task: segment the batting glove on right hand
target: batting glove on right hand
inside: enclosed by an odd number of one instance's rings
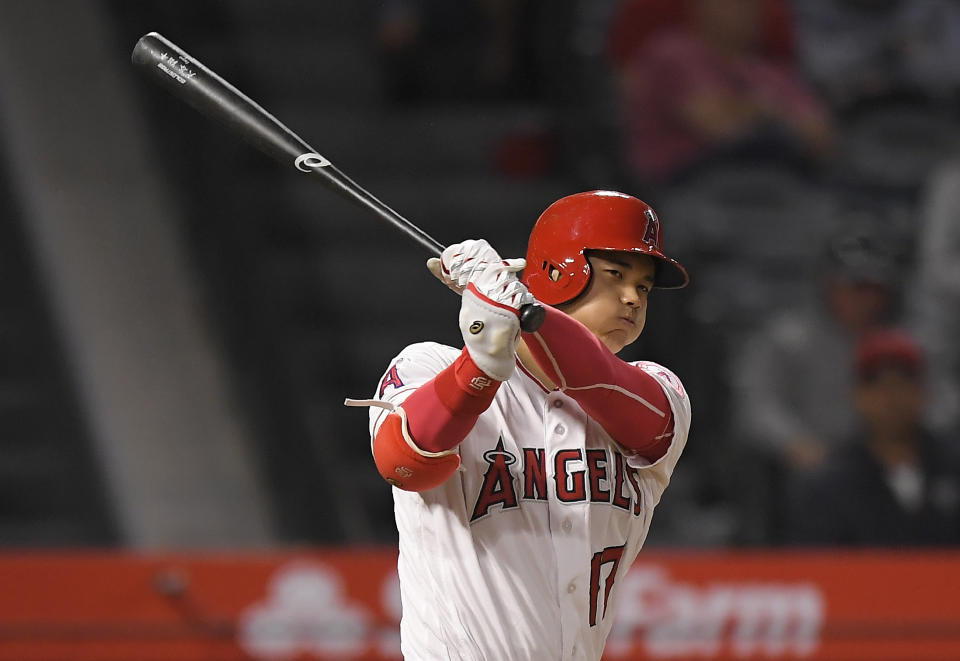
[[[501,381],[507,380],[512,376],[515,366],[516,347],[520,337],[519,311],[522,306],[536,301],[517,277],[517,272],[522,271],[526,263],[524,259],[510,259],[488,264],[481,270],[474,269],[462,296],[459,324],[466,347],[474,363],[489,376]]]

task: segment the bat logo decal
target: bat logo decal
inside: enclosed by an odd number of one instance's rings
[[[299,155],[295,161],[295,167],[299,170],[305,172],[309,172],[314,169],[326,167],[332,165],[331,161],[316,153],[310,152]]]

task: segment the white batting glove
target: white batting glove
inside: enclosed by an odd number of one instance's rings
[[[459,321],[462,335],[469,354],[474,363],[489,376],[501,381],[507,380],[512,376],[515,366],[516,349],[520,336],[519,309],[526,304],[533,303],[535,299],[515,275],[524,268],[526,263],[524,259],[511,259],[488,264],[481,270],[473,270],[467,288],[463,291]]]
[[[432,258],[427,261],[427,267],[437,278],[458,294],[462,294],[468,283],[475,273],[482,271],[487,265],[502,262],[501,256],[484,240],[473,240],[469,239],[460,243],[452,244],[445,249],[439,258]]]

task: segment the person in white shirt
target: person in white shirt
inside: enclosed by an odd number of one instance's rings
[[[614,355],[639,337],[646,319],[648,298],[654,288],[680,288],[689,282],[683,266],[663,253],[660,221],[653,209],[635,197],[612,191],[590,191],[561,198],[546,209],[532,229],[526,259],[503,260],[485,241],[470,240],[450,246],[427,266],[440,280],[463,295],[459,320],[465,346],[462,350],[430,342],[409,345],[393,360],[378,385],[370,419],[373,453],[379,473],[392,485],[400,551],[398,566],[402,596],[401,645],[406,659],[599,659],[613,621],[619,582],[644,544],[653,514],[687,440],[692,409],[680,380],[665,367],[648,361],[626,362]],[[537,301],[546,307],[545,321],[535,333],[520,332],[519,308]]]

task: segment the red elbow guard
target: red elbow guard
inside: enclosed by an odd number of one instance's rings
[[[373,452],[377,468],[382,477],[390,484],[403,490],[419,492],[432,489],[442,484],[456,471],[460,464],[460,457],[454,452],[431,453],[416,449],[405,433],[403,415],[395,412],[387,416],[374,438]]]

